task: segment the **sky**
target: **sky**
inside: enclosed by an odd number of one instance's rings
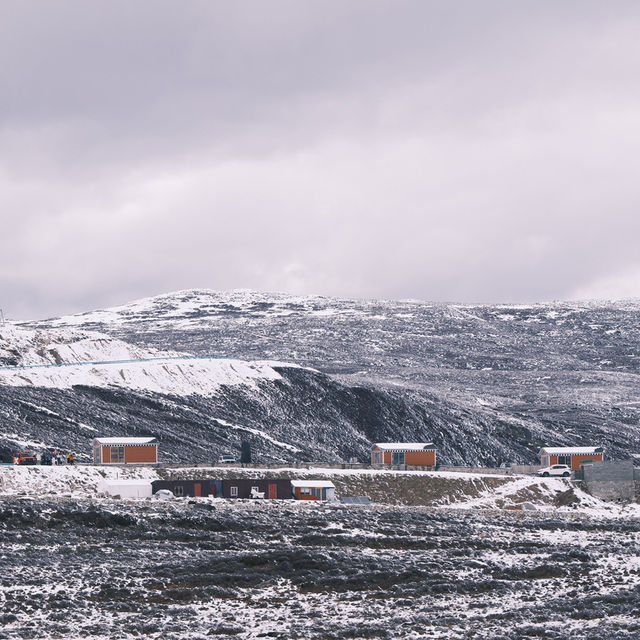
[[[193,288],[223,290],[239,288],[344,297],[499,303],[640,296],[640,191],[637,168],[640,145],[640,4],[634,1],[358,0],[171,0],[4,0],[0,7],[0,307],[9,318],[32,319],[102,308],[165,292]]]

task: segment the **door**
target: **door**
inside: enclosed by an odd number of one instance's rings
[[[269,499],[276,499],[277,497],[277,484],[269,484],[269,488],[268,495]]]
[[[194,486],[194,494],[196,497],[200,497],[201,495],[201,483],[195,483]]]

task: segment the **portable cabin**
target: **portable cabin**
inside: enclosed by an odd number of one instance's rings
[[[372,448],[371,459],[372,465],[402,466],[402,465],[436,467],[436,446],[432,443],[375,443]]]
[[[158,460],[158,443],[156,438],[152,437],[105,437],[103,438],[96,438],[93,442],[93,460],[95,465],[122,464],[156,464]]]
[[[235,499],[238,498],[250,498],[259,496],[261,494],[266,499],[291,499],[292,495],[292,482],[288,479],[251,479],[243,478],[241,479],[226,479],[222,480],[222,497]]]
[[[575,471],[580,470],[581,463],[588,462],[603,461],[604,457],[604,449],[601,447],[545,447],[539,450],[541,466],[546,467],[557,464],[565,464]]]
[[[335,500],[335,486],[331,481],[319,480],[292,480],[291,485],[294,498],[300,500],[320,500],[331,501]]]
[[[218,497],[222,495],[222,481],[213,479],[191,479],[187,480],[158,480],[151,482],[153,494],[162,489],[168,489],[177,497]]]
[[[121,479],[102,479],[98,485],[98,492],[113,496],[118,496],[123,499],[130,498],[142,498],[151,497],[152,493],[152,484],[148,480],[130,479],[125,480]]]

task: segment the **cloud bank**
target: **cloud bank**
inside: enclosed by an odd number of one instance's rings
[[[10,317],[41,317],[105,306],[156,293],[185,288],[249,288],[342,296],[468,301],[515,302],[589,296],[640,296],[639,215],[635,162],[640,144],[640,41],[637,37],[640,9],[634,2],[511,2],[333,1],[318,3],[277,0],[268,2],[54,1],[45,3],[9,1],[0,5],[0,185],[0,305]]]

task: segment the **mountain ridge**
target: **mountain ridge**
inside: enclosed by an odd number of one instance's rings
[[[368,442],[387,440],[436,441],[444,463],[491,464],[508,461],[534,463],[538,447],[553,444],[595,444],[607,446],[609,456],[626,456],[640,451],[638,374],[640,370],[640,300],[612,304],[569,302],[526,305],[452,305],[414,301],[343,300],[321,296],[297,296],[246,291],[220,292],[198,289],[159,295],[108,309],[43,321],[15,323],[16,328],[36,331],[71,330],[96,332],[140,349],[244,361],[275,361],[300,366],[275,368],[281,380],[261,381],[252,396],[247,389],[224,387],[213,402],[221,420],[266,433],[301,450],[301,456],[320,456],[320,461],[334,461],[354,456],[367,460]],[[217,447],[235,449],[238,443],[218,424],[208,427],[199,406],[198,430],[216,446],[197,445],[214,454]],[[257,458],[274,460],[285,454],[255,440]],[[135,412],[142,401],[133,393],[130,409]],[[176,446],[175,455],[188,455],[189,448]]]

